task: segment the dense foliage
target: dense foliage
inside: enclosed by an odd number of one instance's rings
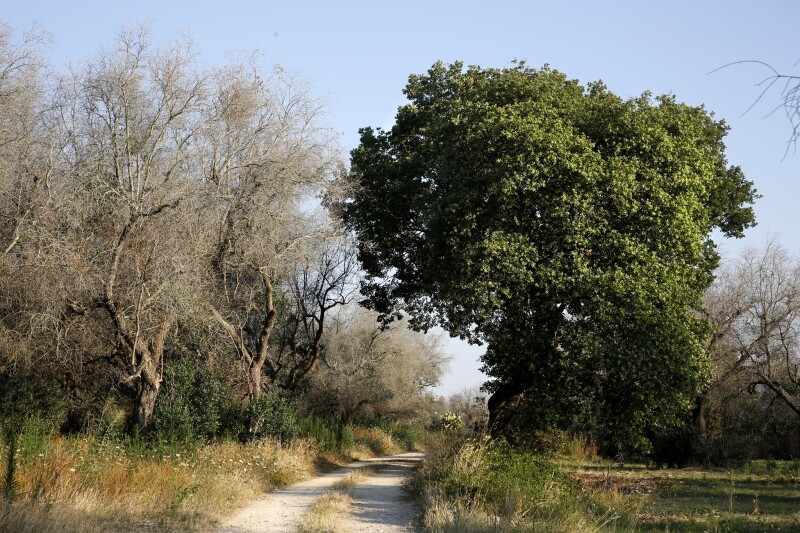
[[[453,335],[488,343],[484,369],[492,376],[491,424],[496,428],[509,423],[499,415],[515,402],[534,415],[526,419],[538,425],[582,423],[594,428],[609,448],[648,449],[647,434],[677,421],[693,402],[708,377],[705,322],[695,313],[719,259],[710,232],[739,237],[753,222],[754,189],[738,167],[728,166],[724,152],[725,123],[714,120],[704,108],[686,105],[669,96],[620,99],[599,82],[584,86],[549,68],[534,70],[521,63],[503,70],[436,63],[426,74],[411,76],[404,91],[410,102],[400,107],[391,130],[361,129],[361,144],[352,154],[351,176],[358,186],[344,208],[344,218],[360,239],[359,256],[367,272],[368,303],[388,316],[407,310],[419,328],[441,325]]]

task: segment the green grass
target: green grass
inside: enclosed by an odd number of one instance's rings
[[[579,463],[560,461],[562,468],[584,488],[602,492],[613,491],[623,495],[636,505],[637,511],[634,515],[635,530],[645,532],[733,532],[800,531],[800,469],[797,461],[754,461],[738,469],[722,470],[710,470],[693,468],[679,469],[648,469],[643,465],[615,465],[611,463]]]
[[[436,533],[528,532],[532,531],[551,532],[630,531],[629,516],[632,510],[625,499],[618,498],[615,492],[584,491],[557,466],[544,457],[514,449],[504,443],[490,440],[466,440],[455,438],[445,439],[438,443],[431,443],[426,458],[412,480],[410,489],[424,496],[424,531]]]

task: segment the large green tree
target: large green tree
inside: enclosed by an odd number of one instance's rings
[[[424,75],[412,75],[404,91],[410,102],[400,107],[391,130],[362,128],[360,146],[352,152],[351,176],[358,185],[342,212],[360,240],[360,256],[367,274],[364,290],[370,305],[388,315],[409,311],[417,328],[440,325],[454,335],[489,344],[483,363],[491,377],[490,425],[501,428],[508,405],[528,405],[536,411],[538,425],[578,415],[594,420],[611,443],[644,446],[647,432],[676,420],[690,405],[707,378],[706,326],[695,312],[719,259],[710,235],[714,229],[735,238],[755,222],[750,206],[756,193],[739,168],[726,163],[723,140],[727,127],[702,108],[679,103],[671,96],[620,99],[599,82],[585,86],[548,67],[536,71],[521,63],[500,70],[437,63]]]

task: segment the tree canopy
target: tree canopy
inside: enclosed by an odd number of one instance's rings
[[[527,405],[537,413],[536,424],[556,423],[579,416],[600,426],[610,442],[641,447],[646,432],[672,422],[688,409],[707,377],[706,326],[696,312],[719,259],[710,233],[717,228],[723,235],[738,237],[755,222],[751,205],[757,194],[739,167],[727,165],[723,140],[728,127],[703,108],[680,103],[672,96],[653,97],[648,93],[624,101],[598,82],[584,86],[551,68],[531,69],[521,62],[503,70],[437,63],[425,74],[411,76],[404,91],[410,102],[400,107],[391,130],[362,128],[360,146],[352,152],[351,176],[358,185],[342,212],[360,240],[359,254],[367,274],[367,303],[389,317],[405,309],[419,329],[439,324],[455,336],[488,344],[484,369],[491,377],[490,424],[500,425],[503,407]]]

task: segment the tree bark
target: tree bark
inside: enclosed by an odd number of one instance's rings
[[[277,318],[277,312],[273,304],[274,289],[269,274],[263,267],[259,270],[264,288],[264,301],[266,316],[259,335],[254,353],[248,349],[242,332],[238,330],[220,314],[212,304],[206,304],[212,316],[229,335],[241,357],[245,360],[247,365],[246,378],[247,382],[248,398],[251,402],[262,393],[263,367],[268,363],[269,343]]]
[[[156,362],[149,358],[141,364],[141,373],[137,385],[137,394],[135,408],[135,417],[137,429],[141,435],[147,435],[151,429],[154,413],[156,401],[160,387],[161,377],[158,372]]]
[[[273,302],[274,289],[269,275],[265,268],[261,268],[259,272],[261,276],[264,287],[264,302],[266,313],[266,318],[259,336],[256,354],[249,360],[248,377],[248,394],[251,401],[259,396],[262,391],[262,372],[269,353],[269,343],[277,318],[277,313],[274,307]]]
[[[501,418],[502,413],[506,410],[511,402],[520,395],[519,389],[515,384],[507,383],[503,383],[497,389],[489,398],[487,404],[489,412],[489,416],[487,429],[492,437],[497,435],[504,429],[508,421]]]
[[[705,439],[706,431],[705,406],[707,398],[707,393],[703,393],[696,399],[696,403],[693,412],[693,422],[701,438]]]

